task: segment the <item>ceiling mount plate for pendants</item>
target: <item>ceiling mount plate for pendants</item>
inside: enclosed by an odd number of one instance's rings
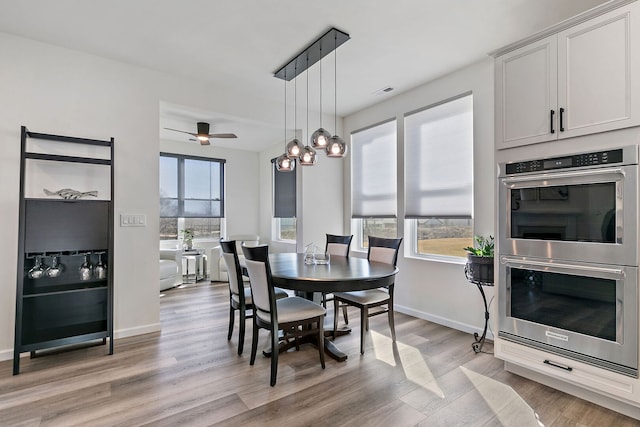
[[[274,77],[290,81],[306,70],[325,56],[332,52],[338,47],[350,39],[350,35],[335,28],[332,28],[317,39],[310,45],[274,73]]]

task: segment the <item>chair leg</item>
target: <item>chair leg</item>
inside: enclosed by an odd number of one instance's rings
[[[246,326],[246,309],[242,307],[241,307],[239,315],[239,322],[240,320],[239,329],[238,355],[242,355],[245,336]]]
[[[366,325],[368,318],[368,309],[366,306],[361,308],[361,335],[360,350],[361,354],[364,354],[364,344],[366,332]]]
[[[392,301],[390,301],[388,307],[388,316],[390,328],[391,330],[392,342],[396,342],[395,325],[394,316],[393,305]]]
[[[343,319],[344,317],[345,324],[348,324],[347,304],[343,304],[342,307]],[[337,310],[336,311],[337,313]]]
[[[228,341],[231,340],[233,329],[234,327],[235,311],[233,307],[234,306],[230,306],[230,310],[229,323],[228,338],[227,336]]]
[[[257,351],[258,337],[258,328],[257,324],[255,320],[255,315],[254,313],[253,325],[252,340],[252,344],[250,361],[250,365],[254,365],[255,360]]]
[[[270,385],[273,387],[276,383],[277,374],[278,354],[278,330],[272,327],[271,334],[271,370]]]
[[[338,317],[339,301],[334,297],[334,308],[333,327],[333,336],[334,340],[336,336],[336,332],[338,328]]]
[[[318,345],[319,352],[321,364],[322,369],[325,369],[324,346],[324,325],[323,327],[324,321],[324,316],[321,316],[318,321],[319,326]]]

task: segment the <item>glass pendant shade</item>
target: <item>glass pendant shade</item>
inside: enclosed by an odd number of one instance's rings
[[[317,163],[317,159],[316,152],[313,148],[307,145],[303,148],[302,152],[299,157],[300,164],[306,166],[314,165]]]
[[[335,135],[330,138],[326,150],[327,157],[341,158],[347,155],[347,147],[345,143],[340,136]]]
[[[302,146],[300,142],[297,138],[295,138],[289,142],[286,146],[286,154],[290,159],[294,159],[301,155],[302,150]]]
[[[287,153],[280,155],[276,160],[276,169],[281,172],[289,172],[294,170],[295,168],[295,161],[289,158],[286,154]]]
[[[327,147],[330,137],[331,139],[331,134],[323,128],[321,127],[313,133],[311,139],[311,143],[314,148],[323,150]]]

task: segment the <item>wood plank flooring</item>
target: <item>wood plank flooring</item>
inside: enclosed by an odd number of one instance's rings
[[[504,371],[502,362],[487,353],[474,354],[471,335],[402,314],[396,314],[397,344],[391,342],[385,315],[371,318],[364,357],[359,354],[359,317],[357,311],[349,312],[354,333],[336,339],[336,344],[350,356],[343,364],[328,358],[325,371],[321,369],[316,349],[309,345],[280,355],[277,385],[269,387],[269,359],[259,355],[254,366],[249,365],[251,325],[248,320],[244,355],[237,356],[237,322],[232,341],[226,341],[228,322],[228,292],[226,284],[205,282],[165,292],[161,300],[162,332],[115,341],[115,354],[109,357],[104,345],[30,359],[23,358],[20,375],[12,376],[12,361],[0,361],[0,426],[137,426],[141,425],[176,426],[470,426],[640,426],[638,421]],[[261,330],[260,346],[267,347],[268,335]],[[491,343],[484,350],[492,351]]]

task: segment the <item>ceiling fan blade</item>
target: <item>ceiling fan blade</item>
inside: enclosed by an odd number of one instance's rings
[[[191,132],[184,131],[170,128],[164,128],[165,130],[169,130],[178,132],[188,134],[193,136],[197,136],[198,135]]]
[[[237,135],[236,135],[232,133],[220,133],[216,134],[209,134],[208,137],[211,138],[237,138]]]

